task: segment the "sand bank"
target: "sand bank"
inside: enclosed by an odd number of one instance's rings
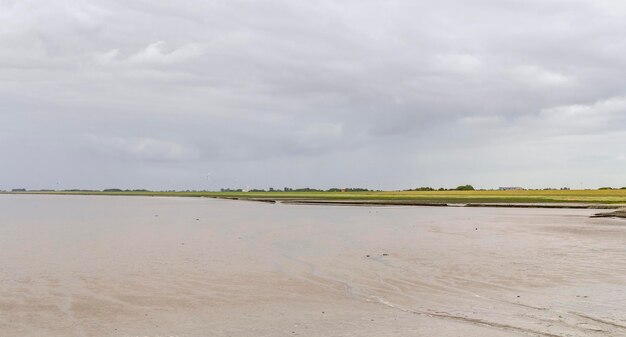
[[[450,203],[429,201],[411,200],[334,200],[308,199],[291,199],[287,198],[279,199],[257,198],[229,197],[214,197],[220,199],[274,203],[280,202],[284,204],[301,205],[318,205],[341,206],[416,206],[439,207],[480,207],[503,208],[535,208],[558,209],[607,209],[609,210],[626,208],[625,204],[609,204],[587,203],[504,203],[493,202],[489,203]],[[617,212],[615,214],[619,215],[621,213]]]

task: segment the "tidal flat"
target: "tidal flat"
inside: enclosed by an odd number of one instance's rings
[[[98,336],[202,337],[207,336],[450,336],[626,336],[626,220],[590,217],[598,210],[585,209],[502,208],[293,205],[196,198],[47,195],[8,195],[0,195],[0,336]]]

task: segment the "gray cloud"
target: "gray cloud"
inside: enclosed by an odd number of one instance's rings
[[[477,186],[522,185],[527,187],[626,185],[622,145],[626,139],[626,93],[622,82],[626,72],[626,6],[618,1],[440,1],[436,3],[408,1],[209,1],[196,3],[99,1],[2,1],[0,10],[0,188],[105,187],[197,189],[242,186],[264,187],[301,186],[364,186],[374,188],[401,188],[425,185],[444,186],[471,183]],[[208,170],[212,172],[212,182],[205,181]]]

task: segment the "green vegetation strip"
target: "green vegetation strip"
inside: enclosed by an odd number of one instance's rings
[[[590,204],[626,204],[626,190],[533,190],[511,191],[489,191],[477,190],[475,191],[391,191],[343,192],[221,192],[195,191],[95,191],[40,191],[8,192],[6,193],[25,194],[85,195],[145,196],[182,197],[202,197],[252,199],[281,200],[359,201],[401,202],[428,203],[456,203],[460,204],[475,203],[573,203]]]

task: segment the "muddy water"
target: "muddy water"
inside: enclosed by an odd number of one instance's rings
[[[0,336],[186,336],[626,336],[626,221],[587,218],[594,210],[395,207],[303,206],[188,198],[101,197],[0,195]]]

